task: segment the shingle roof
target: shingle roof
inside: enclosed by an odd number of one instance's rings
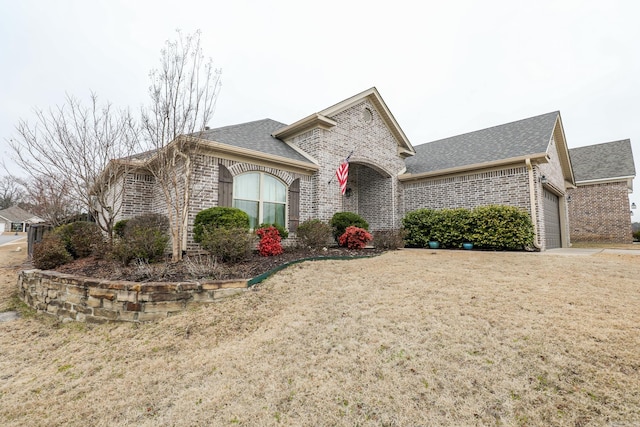
[[[0,217],[4,218],[9,221],[14,222],[24,222],[28,220],[32,219],[36,216],[28,212],[17,206],[13,206],[0,211]]]
[[[464,166],[484,163],[530,155],[544,153],[548,147],[560,112],[557,111],[485,129],[415,146],[416,155],[406,159],[407,172],[414,174],[429,172]]]
[[[635,176],[635,168],[630,139],[616,141],[571,149],[569,151],[575,178],[577,182],[583,181],[627,177]]]
[[[286,126],[287,125],[270,119],[264,119],[256,121],[207,130],[194,136],[204,139],[243,148],[257,151],[290,159],[309,163],[313,163],[284,142],[271,136],[273,132]]]

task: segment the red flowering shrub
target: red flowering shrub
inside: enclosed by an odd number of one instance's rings
[[[373,239],[372,235],[368,232],[365,229],[353,226],[348,226],[345,231],[339,238],[339,242],[340,246],[346,247],[350,249],[361,249],[365,247],[367,243]]]
[[[269,227],[257,229],[256,233],[260,239],[258,246],[258,250],[261,256],[272,256],[277,255],[283,253],[283,249],[281,243],[281,237],[277,229],[273,226],[269,226]]]

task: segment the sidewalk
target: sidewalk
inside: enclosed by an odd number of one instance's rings
[[[640,256],[640,250],[626,249],[617,249],[595,248],[558,248],[554,249],[550,249],[539,253],[541,255],[558,255],[581,256],[585,256],[597,254],[601,253],[606,254],[634,255]]]

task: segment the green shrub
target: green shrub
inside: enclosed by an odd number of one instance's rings
[[[66,249],[61,237],[55,233],[48,233],[44,235],[42,240],[34,245],[33,249],[32,260],[34,267],[44,270],[54,269],[54,268],[72,261],[72,257]]]
[[[472,221],[472,213],[469,209],[461,208],[455,209],[443,209],[436,212],[436,220],[434,225],[441,247],[450,248],[460,248],[464,242],[470,242],[471,237],[470,233],[473,226]]]
[[[429,209],[420,209],[407,213],[403,219],[403,225],[406,231],[406,245],[414,247],[427,247],[429,241],[436,241],[440,242],[441,247],[458,248],[465,242],[473,243],[477,248],[517,250],[525,248],[533,244],[533,225],[528,214],[524,211],[515,207],[494,205],[475,208],[473,211],[464,208],[435,210]]]
[[[338,241],[338,238],[343,235],[347,227],[353,226],[367,230],[369,226],[367,222],[359,215],[355,213],[351,212],[336,212],[330,220],[329,224],[332,228],[333,232],[333,236],[336,241]]]
[[[202,247],[220,260],[228,262],[236,262],[248,258],[252,251],[255,238],[255,234],[248,232],[246,228],[242,227],[238,228],[206,228],[202,231],[201,240]]]
[[[299,240],[299,244],[304,247],[308,247],[314,249],[318,249],[326,246],[330,243],[332,236],[332,231],[330,226],[326,223],[318,219],[313,219],[305,221],[299,225],[296,231],[296,234]]]
[[[534,234],[534,228],[531,220],[529,214],[525,211],[516,207],[492,205],[493,206],[476,207],[471,214],[471,219],[473,228],[470,232],[470,241],[475,247],[502,250],[512,250],[525,249],[533,244]]]
[[[640,230],[633,232],[633,240],[636,241],[640,241]]]
[[[201,211],[195,216],[193,231],[195,241],[201,244],[205,229],[214,229],[218,228],[231,229],[243,229],[248,231],[250,226],[249,216],[243,211],[237,208],[229,207],[213,207]]]
[[[169,221],[165,216],[157,214],[144,214],[128,220],[123,228],[123,236],[116,241],[113,248],[113,253],[116,258],[123,262],[124,265],[128,265],[132,260],[137,259],[152,262],[161,260],[163,257],[170,239],[168,234],[169,226]]]
[[[268,228],[272,226],[277,229],[281,239],[287,239],[289,235],[288,231],[282,226],[278,224],[274,223],[263,223],[258,226],[258,229],[264,229]]]
[[[113,230],[115,237],[119,237],[120,238],[124,237],[124,230],[129,220],[128,219],[124,219],[115,223]]]
[[[403,218],[402,222],[406,235],[405,241],[407,246],[412,247],[418,247],[422,248],[427,247],[430,240],[439,241],[440,237],[437,227],[438,218],[438,214],[436,210],[424,208],[412,211],[407,213]]]
[[[104,251],[104,239],[102,231],[99,226],[95,223],[84,221],[79,221],[63,225],[53,230],[59,236],[67,251],[74,259],[84,258],[93,255],[103,255]]]
[[[404,240],[406,233],[404,229],[392,229],[390,230],[379,230],[373,232],[373,243],[374,247],[378,249],[391,250],[395,250],[401,248],[405,246]]]

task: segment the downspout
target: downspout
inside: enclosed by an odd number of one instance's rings
[[[538,240],[538,234],[537,232],[538,228],[536,207],[535,190],[535,183],[532,166],[530,158],[527,158],[525,161],[528,172],[531,213],[531,216],[534,227],[534,238],[533,243],[535,248],[541,251],[541,246]]]

